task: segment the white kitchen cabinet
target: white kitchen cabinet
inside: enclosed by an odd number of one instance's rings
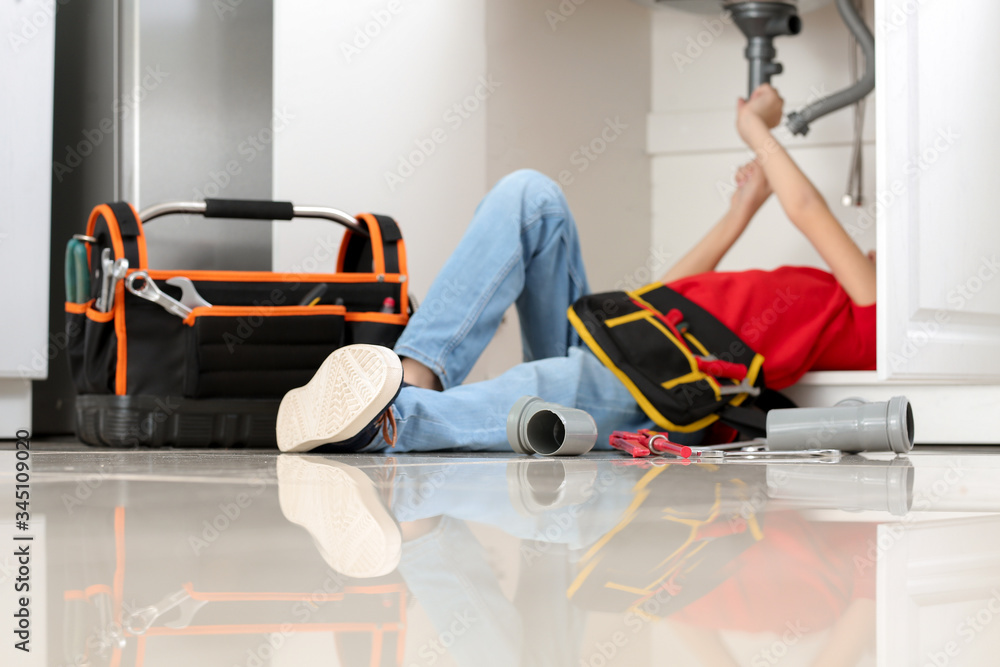
[[[1000,4],[984,0],[951,3],[926,0],[868,0],[866,15],[876,37],[877,85],[869,99],[864,137],[864,205],[860,210],[841,206],[851,139],[851,112],[845,109],[815,122],[807,138],[781,136],[793,157],[802,165],[863,250],[878,249],[878,372],[812,372],[786,393],[801,405],[829,405],[852,395],[880,401],[902,393],[914,406],[917,444],[1000,444],[1000,438],[984,418],[1000,401],[1000,279],[1000,226],[996,221],[995,155],[1000,144],[1000,126],[993,117],[1000,98],[1000,80],[994,72],[1000,49],[990,29],[1000,17]],[[712,32],[704,17],[666,10],[654,14],[653,110],[649,122],[648,147],[653,159],[653,248],[679,257],[700,238],[725,207],[731,170],[750,157],[733,129],[735,95],[741,94],[746,72],[743,35],[725,21]],[[848,85],[847,33],[832,4],[803,15],[803,34],[777,40],[778,57],[787,70],[773,81],[786,99],[786,112],[803,106],[806,95],[825,95]],[[793,230],[775,202],[769,202],[719,267],[725,271],[793,264],[824,266],[815,251]],[[701,36],[703,44],[694,50],[689,43]]]
[[[4,46],[0,51],[0,78],[7,92],[0,99],[0,185],[0,200],[4,208],[0,221],[0,282],[3,286],[3,323],[0,327],[0,438],[13,437],[18,429],[31,429],[31,380],[46,378],[49,362],[58,352],[59,340],[48,341],[49,262],[55,15],[55,3],[23,2],[6,4],[0,11],[0,34],[4,35]]]
[[[1000,81],[995,74],[1000,48],[987,26],[1000,17],[1000,5],[984,0],[947,3],[878,0],[874,9],[877,44],[876,131],[876,177],[878,272],[878,374],[816,373],[791,391],[796,400],[825,405],[851,393],[877,399],[904,393],[914,403],[917,443],[999,443],[1000,438],[987,421],[1000,399],[1000,279],[1000,227],[996,221],[996,153],[1000,143],[1000,129],[991,110],[1000,102]]]
[[[1000,44],[986,27],[1000,18],[1000,5],[989,0],[965,0],[959,3],[909,2],[902,0],[879,0],[875,24],[880,26],[878,57],[878,192],[886,199],[879,216],[879,375],[886,379],[1000,381],[1000,279],[1000,227],[997,223],[996,182],[1000,128],[995,119],[995,108],[1000,99],[1000,81],[994,69],[1000,58]]]

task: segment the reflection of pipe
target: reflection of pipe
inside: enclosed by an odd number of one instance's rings
[[[770,82],[772,76],[782,73],[783,69],[782,64],[774,62],[777,52],[773,45],[773,38],[785,35],[797,35],[801,31],[802,23],[795,6],[786,2],[764,2],[750,1],[725,6],[731,11],[734,21],[748,40],[745,55],[750,67],[749,76],[749,91],[747,99],[760,85]]]
[[[913,497],[914,467],[907,457],[897,457],[889,461],[871,460],[858,456],[845,456],[838,464],[818,466],[814,465],[769,465],[767,469],[768,497],[775,500],[791,501],[800,509],[839,509],[847,511],[886,511],[896,516],[903,516],[911,509]]]
[[[597,463],[591,460],[543,459],[539,460],[522,460],[508,463],[506,474],[511,503],[519,513],[526,516],[534,516],[553,509],[584,503],[592,496],[598,473]]]
[[[857,41],[864,55],[865,61],[865,71],[862,77],[852,86],[813,103],[801,111],[788,114],[788,128],[795,134],[806,135],[809,130],[809,124],[821,117],[855,103],[869,94],[875,87],[875,47],[873,35],[854,6],[852,0],[836,0],[837,6],[843,20]]]

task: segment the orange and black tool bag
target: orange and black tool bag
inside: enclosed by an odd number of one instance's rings
[[[294,206],[287,202],[239,200],[207,200],[202,204],[164,204],[145,210],[142,219],[128,202],[101,204],[91,212],[84,237],[90,274],[89,299],[66,303],[68,356],[76,391],[75,423],[78,437],[86,444],[112,446],[234,447],[275,447],[275,420],[280,399],[288,390],[306,384],[329,353],[346,344],[367,343],[392,347],[409,319],[405,246],[398,226],[391,217],[366,213],[353,217],[331,208]],[[297,217],[325,218],[348,227],[340,246],[336,273],[282,273],[262,271],[160,270],[148,269],[143,225],[160,216],[179,213],[200,214],[207,218],[287,220]],[[178,315],[126,288],[148,286],[139,271],[144,271],[150,284],[174,300],[182,300],[182,290],[168,283],[172,278],[187,277],[201,298],[210,303]],[[101,253],[108,247],[113,260],[128,260],[127,278],[113,282],[114,298],[109,310],[99,308],[104,269]]]
[[[569,308],[568,317],[583,340],[594,353],[625,385],[648,417],[662,429],[679,432],[691,432],[703,429],[720,420],[747,437],[764,436],[765,414],[749,407],[761,394],[764,387],[763,358],[716,318],[698,305],[658,282],[630,292],[613,292],[584,296]],[[776,395],[776,401],[788,400]]]

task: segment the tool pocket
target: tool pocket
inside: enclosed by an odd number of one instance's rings
[[[377,345],[392,348],[406,326],[406,315],[387,313],[351,313],[347,314],[345,318],[346,322],[345,344],[355,344],[360,343]]]
[[[93,308],[94,300],[84,304],[68,303],[66,307],[66,321],[67,351],[72,379],[76,388],[79,393],[99,394],[113,394],[117,358],[117,338],[114,326],[114,312],[100,312]]]
[[[184,395],[194,398],[225,397],[280,398],[289,390],[306,384],[328,355],[343,344],[345,312],[344,306],[307,306],[270,307],[260,306],[216,306],[195,308],[183,322],[189,327],[187,358],[194,362],[187,367]]]

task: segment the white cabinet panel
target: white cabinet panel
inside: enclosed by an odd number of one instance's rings
[[[882,378],[1000,380],[1000,279],[1000,227],[996,223],[996,152],[1000,145],[1000,128],[992,111],[1000,100],[1000,81],[995,74],[995,65],[1000,59],[1000,45],[986,27],[1000,20],[1000,4],[986,0],[969,0],[959,3],[916,3],[906,0],[879,0],[876,17],[878,45],[877,128],[878,133],[877,186],[882,203],[879,212],[879,371]]]
[[[48,321],[50,211],[52,165],[52,125],[55,29],[54,8],[43,2],[6,3],[0,14],[0,29],[6,43],[0,54],[0,81],[4,82],[5,93],[0,98],[0,198],[4,208],[0,221],[0,276],[4,285],[4,323],[0,331],[0,378],[43,379],[47,376],[48,361],[55,353],[47,349]]]
[[[0,328],[0,438],[12,438],[18,429],[29,428],[31,423],[31,380],[47,378],[49,360],[57,355],[65,341],[48,339],[50,211],[51,206],[53,93],[55,33],[55,3],[33,2],[5,3],[0,12],[0,34],[4,35],[5,46],[0,51],[0,78],[5,88],[0,98],[0,200],[5,208],[0,220],[0,278],[5,286],[3,324]]]

